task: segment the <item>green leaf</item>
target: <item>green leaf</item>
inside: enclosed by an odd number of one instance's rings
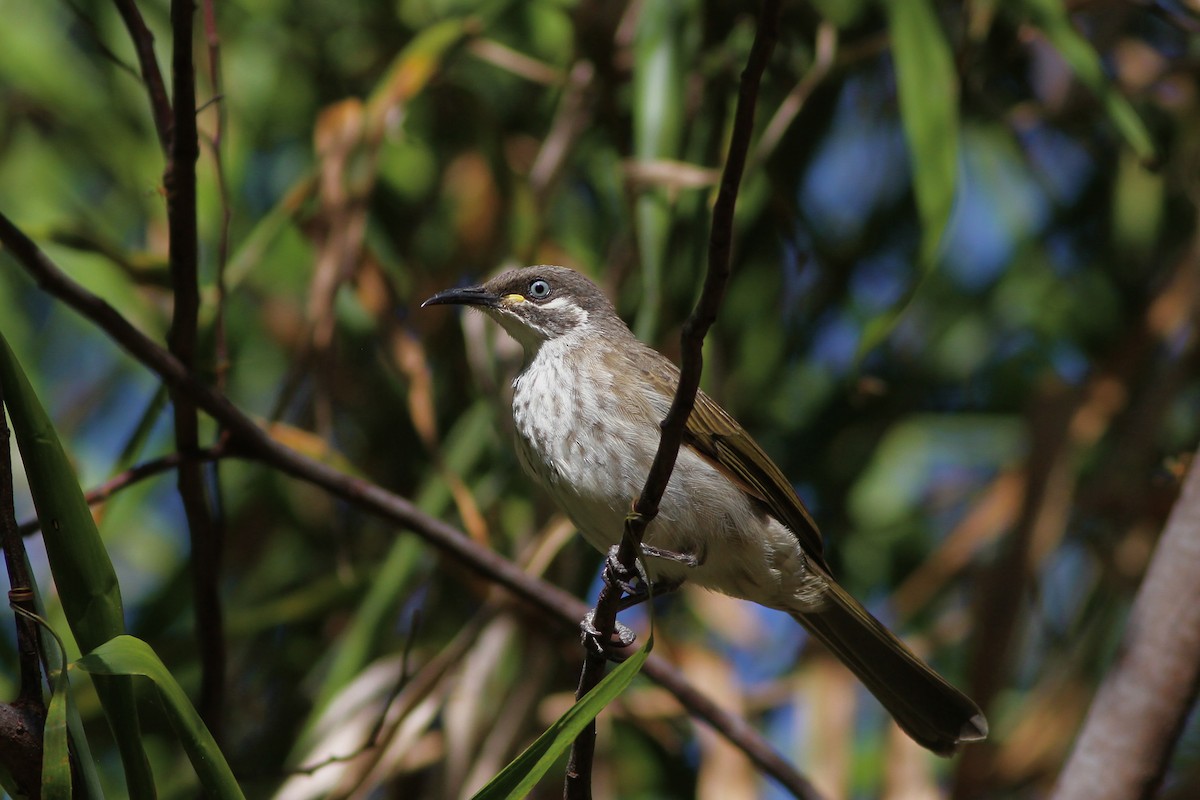
[[[923,230],[919,259],[923,272],[932,269],[940,242],[952,211],[957,171],[959,121],[958,116],[958,82],[950,49],[929,0],[905,0],[884,3],[888,15],[902,121],[913,166],[913,190]]]
[[[41,797],[45,800],[69,800],[73,797],[71,768],[68,741],[68,718],[71,706],[71,691],[67,668],[61,667],[53,674],[50,698],[43,730],[42,790]],[[57,641],[60,650],[64,646],[57,635],[39,618],[38,623]]]
[[[57,676],[52,679],[52,694],[43,733],[43,793],[47,784],[59,783],[74,791],[74,798],[104,798],[97,769],[78,709],[72,699],[70,682],[66,675],[67,654],[68,648],[61,635],[47,621],[47,611],[36,582],[31,586],[36,614],[14,607],[15,612],[27,615],[43,628],[47,635],[39,637],[43,663],[48,675]],[[69,770],[65,778],[55,772],[61,762],[56,758],[48,758],[47,754],[59,748],[59,743],[49,740],[57,735],[55,717],[57,713],[55,702],[60,702],[70,748],[60,752],[75,754],[75,773]],[[23,553],[26,574],[34,575],[27,553]],[[72,787],[72,783],[77,776],[79,784]]]
[[[184,691],[149,645],[136,637],[121,635],[95,648],[75,664],[92,675],[124,676],[140,676],[148,678],[153,682],[163,701],[170,720],[204,788],[209,795],[221,798],[243,798],[244,796],[223,755]]]
[[[645,3],[640,9],[634,43],[633,96],[632,118],[634,155],[640,161],[678,158],[683,135],[685,86],[690,59],[684,40],[689,16],[687,3]],[[635,202],[635,229],[643,277],[642,300],[635,328],[640,339],[653,341],[656,332],[667,249],[673,216],[671,202],[665,189],[659,187],[642,190]]]
[[[540,780],[561,755],[569,749],[577,736],[602,710],[628,687],[648,657],[653,645],[653,634],[647,638],[646,645],[602,679],[598,685],[577,702],[520,755],[511,762],[474,796],[475,800],[498,800],[502,798],[523,798],[529,795]]]
[[[1100,57],[1092,46],[1072,25],[1062,0],[1021,0],[1020,4],[1026,13],[1029,21],[1043,32],[1046,38],[1068,64],[1079,79],[1100,98],[1110,119],[1142,161],[1153,161],[1157,155],[1153,141],[1147,129],[1127,99],[1117,91],[1105,74]]]
[[[117,577],[72,468],[50,420],[6,340],[0,334],[0,382],[42,531],[42,537],[60,600],[69,625],[81,649],[87,651],[125,632],[120,590]],[[155,797],[153,777],[144,751],[132,684],[125,680],[97,680],[96,689],[121,752],[129,793],[137,797]]]

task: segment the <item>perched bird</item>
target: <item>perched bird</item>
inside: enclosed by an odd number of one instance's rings
[[[688,422],[684,442],[657,516],[647,528],[644,542],[666,557],[646,557],[646,568],[653,582],[688,582],[790,613],[849,667],[915,741],[938,754],[949,755],[958,743],[985,739],[989,727],[979,708],[915,655],[834,580],[825,562],[819,528],[779,468],[730,415],[701,391]],[[538,266],[508,271],[479,286],[441,291],[422,305],[456,304],[478,308],[499,323],[525,350],[525,365],[514,381],[512,408],[519,462],[568,515],[589,543],[605,553],[621,539],[624,519],[641,490],[659,444],[661,422],[671,403],[680,372],[672,363],[633,335],[602,291],[581,274],[563,267]]]

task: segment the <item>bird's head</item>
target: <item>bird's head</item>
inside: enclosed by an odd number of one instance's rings
[[[443,291],[426,300],[422,305],[454,304],[476,307],[493,318],[531,354],[547,341],[572,335],[585,334],[615,325],[627,330],[602,290],[581,274],[571,269],[555,266],[534,266],[507,271],[481,285]]]

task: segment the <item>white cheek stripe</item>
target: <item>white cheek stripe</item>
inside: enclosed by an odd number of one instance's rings
[[[583,325],[588,319],[588,313],[569,298],[565,297],[558,297],[542,305],[542,309],[557,310],[561,309],[571,312],[575,317],[576,325]]]

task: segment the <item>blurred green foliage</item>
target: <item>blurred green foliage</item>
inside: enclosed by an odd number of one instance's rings
[[[895,69],[891,36],[910,36],[881,3],[789,3],[759,103],[757,131],[777,125],[777,140],[756,140],[738,208],[732,284],[706,350],[705,387],[750,429],[793,480],[825,531],[830,562],[846,584],[987,707],[994,739],[953,763],[932,762],[894,738],[872,700],[815,656],[796,663],[804,635],[779,615],[687,591],[662,606],[658,649],[769,734],[774,744],[829,793],[873,798],[899,781],[965,796],[1020,797],[1051,784],[1117,638],[1128,603],[1176,491],[1180,461],[1200,437],[1197,323],[1197,21],[1183,4],[1083,4],[1069,17],[1056,2],[927,2],[920,37],[903,44],[956,103],[923,95],[921,73]],[[709,210],[755,20],[741,2],[678,3],[245,0],[214,5],[219,50],[209,50],[200,3],[196,42],[204,375],[290,444],[381,483],[580,596],[591,592],[598,556],[572,537],[520,473],[510,445],[505,396],[520,353],[480,317],[416,310],[435,291],[523,263],[563,263],[595,276],[638,332],[670,355],[704,273]],[[560,715],[574,689],[580,651],[411,536],[257,464],[226,459],[208,473],[224,531],[222,578],[229,669],[222,748],[248,796],[469,796]],[[171,318],[163,163],[133,48],[113,2],[0,0],[0,61],[0,207],[62,267],[149,335],[162,338]],[[0,326],[55,423],[86,488],[174,449],[171,421],[154,379],[90,324],[40,292],[10,256],[0,251]],[[170,472],[119,493],[96,511],[100,532],[121,584],[128,632],[147,642],[193,698],[200,681],[186,524]],[[622,797],[773,796],[777,790],[641,680],[602,718],[596,793]],[[163,712],[144,702],[144,740],[162,796],[194,796],[196,780]],[[123,787],[115,746],[83,681],[78,702],[106,787]],[[167,2],[138,2],[168,74],[172,44]],[[64,624],[39,536],[26,540],[52,625]],[[1170,786],[1182,798],[1200,782],[1195,746],[1182,748]],[[9,622],[0,641],[6,694],[15,692],[15,637]],[[936,207],[953,188],[953,206],[935,251],[929,243]],[[551,770],[538,796],[556,796],[562,771]],[[25,487],[18,486],[18,517],[33,515]]]

